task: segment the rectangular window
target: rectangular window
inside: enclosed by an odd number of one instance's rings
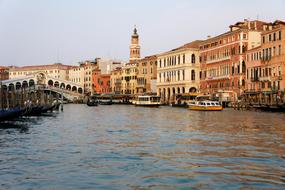
[[[271,41],[271,34],[269,34],[269,41]]]
[[[279,45],[279,55],[281,55],[281,45]]]
[[[279,39],[280,41],[282,37],[280,36],[282,36],[282,32],[280,30],[279,32]]]
[[[273,36],[273,41],[276,41],[276,33],[274,33]]]

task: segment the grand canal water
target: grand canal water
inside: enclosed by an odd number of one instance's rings
[[[156,108],[148,108],[120,105],[89,107],[82,105],[65,105],[64,111],[47,116],[22,119],[9,124],[0,124],[0,189],[138,189],[235,189],[285,189],[285,114],[227,110],[220,112],[197,112],[179,108],[164,107]]]

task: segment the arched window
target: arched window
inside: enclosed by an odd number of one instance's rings
[[[191,73],[191,80],[194,81],[195,79],[195,70],[192,70]]]
[[[191,63],[195,63],[195,54],[192,54],[191,57]]]

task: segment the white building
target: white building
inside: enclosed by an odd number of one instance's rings
[[[199,49],[199,45],[202,41],[197,40],[167,52],[157,55],[158,64],[157,67],[157,95],[161,96],[161,100],[167,103],[169,103],[175,100],[175,95],[178,94],[192,92],[199,92],[200,72]]]

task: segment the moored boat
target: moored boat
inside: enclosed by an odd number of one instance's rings
[[[4,121],[16,118],[20,116],[21,116],[22,112],[23,114],[24,109],[18,108],[12,108],[14,109],[0,110],[0,122],[3,121]]]
[[[98,101],[96,97],[95,96],[91,96],[93,97],[88,98],[87,105],[90,106],[98,106]]]
[[[201,111],[221,111],[223,110],[223,106],[217,101],[203,100],[205,101],[197,101],[193,104],[190,104],[189,107],[190,110]]]
[[[161,105],[160,98],[159,96],[151,95],[140,95],[142,96],[138,96],[135,100],[134,99],[132,103],[137,106],[155,107],[157,107]]]

